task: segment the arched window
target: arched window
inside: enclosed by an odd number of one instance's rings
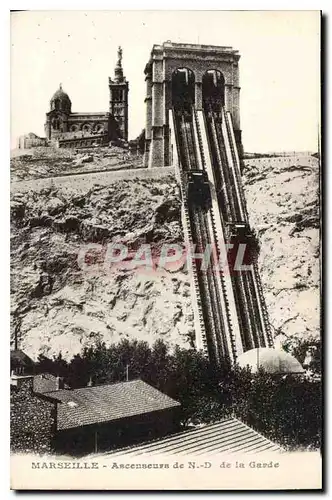
[[[122,101],[122,90],[118,89],[114,89],[113,92],[113,100],[116,101]]]
[[[84,125],[83,123],[82,130],[85,132],[90,132],[91,130],[91,128],[90,124],[86,123]]]
[[[97,133],[102,133],[104,130],[104,128],[102,124],[97,124],[94,129]]]
[[[203,76],[202,83],[202,91],[203,101],[204,107],[211,107],[215,110],[220,110],[221,107],[224,106],[225,100],[225,82],[223,74],[218,70],[212,69],[207,71]]]
[[[172,104],[175,109],[185,109],[190,111],[192,106],[195,101],[195,77],[193,71],[187,68],[179,68],[173,72],[172,77]]]
[[[54,118],[52,122],[52,126],[54,130],[60,130],[60,120],[58,118]]]

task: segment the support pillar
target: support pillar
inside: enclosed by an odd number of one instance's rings
[[[229,84],[226,83],[225,86],[225,109],[233,114],[233,86]]]
[[[145,100],[146,108],[146,112],[145,133],[145,140],[144,155],[143,162],[145,167],[149,166],[148,165],[149,159],[148,154],[150,150],[150,145],[152,137],[152,97],[147,97]]]
[[[148,168],[150,146],[152,135],[152,89],[151,74],[146,74],[146,96],[145,100],[146,108],[146,113],[145,136],[145,145],[143,161],[144,166]]]
[[[164,116],[164,90],[162,81],[152,81],[152,130],[151,143],[148,168],[164,166],[164,122],[163,118]]]
[[[145,140],[144,150],[143,161],[143,165],[144,167],[148,167],[149,163],[149,156],[151,143],[151,139],[147,140],[146,138]]]
[[[164,151],[163,130],[163,126],[156,126],[152,128],[152,138],[150,147],[148,168],[152,168],[156,167],[163,166],[164,158]]]
[[[203,105],[202,100],[203,102],[202,95],[202,82],[195,82],[195,108],[197,111],[201,111],[203,109],[202,107]]]
[[[167,81],[163,81],[163,100],[164,104],[163,109],[163,119],[164,127],[163,131],[164,153],[164,161],[163,166],[170,166],[172,163],[171,147],[170,140],[170,132],[169,111],[172,107],[171,96],[171,82]]]
[[[240,94],[240,88],[238,87],[233,87],[232,98],[232,114],[233,126],[235,130],[240,130],[240,108],[239,104]]]

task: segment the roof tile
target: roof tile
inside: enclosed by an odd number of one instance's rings
[[[44,394],[58,401],[58,415],[57,428],[60,430],[116,420],[144,414],[176,407],[181,404],[141,380],[131,381],[99,386],[70,390],[67,389],[48,392]]]
[[[236,418],[228,418],[215,423],[204,425],[141,445],[107,453],[111,458],[115,455],[129,455],[134,456],[147,454],[148,455],[166,455],[170,454],[183,455],[212,455],[221,453],[225,454],[268,453],[272,453],[285,451],[280,446],[272,442]]]

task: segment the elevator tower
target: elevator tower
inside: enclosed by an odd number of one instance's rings
[[[197,111],[203,110],[204,102],[204,92],[211,87],[212,93],[217,92],[226,112],[230,112],[232,117],[235,137],[238,151],[242,152],[239,104],[240,89],[239,84],[239,69],[238,64],[240,57],[238,51],[230,47],[175,43],[168,41],[160,45],[154,45],[152,50],[150,59],[145,68],[146,92],[146,135],[144,163],[148,168],[173,165],[173,154],[175,147],[175,139],[171,129],[171,111],[175,104],[177,97],[185,93],[178,89],[183,85],[187,86],[187,94]]]

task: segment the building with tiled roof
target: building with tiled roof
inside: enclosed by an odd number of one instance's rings
[[[71,390],[66,389],[43,393],[48,397],[54,399],[58,402],[58,408],[57,429],[62,430],[69,429],[101,423],[126,419],[136,416],[172,409],[181,405],[177,402],[141,380],[133,380],[126,382],[121,382],[112,384],[93,387],[87,387]]]
[[[61,379],[50,374],[16,376],[11,392],[11,423],[12,449],[16,451],[50,452],[54,451],[74,455],[80,455],[105,452],[106,456],[123,455],[158,455],[213,454],[279,452],[284,450],[236,418],[227,418],[213,424],[201,425],[180,432],[176,424],[176,411],[180,407],[179,403],[141,380],[135,380],[105,385],[75,389],[62,388]]]
[[[11,440],[12,450],[33,452],[48,451],[57,451],[75,455],[116,448],[163,436],[176,431],[176,411],[181,404],[141,380],[135,380],[105,385],[75,389],[64,388],[61,379],[50,374],[40,374],[33,376],[15,376],[11,383]]]
[[[146,455],[161,455],[165,456],[170,455],[200,455],[204,454],[209,456],[217,454],[238,454],[279,453],[284,451],[280,446],[272,442],[242,422],[235,418],[228,418],[212,424],[203,425],[156,440],[150,442],[145,444],[114,451],[102,458],[109,456],[113,460],[115,455],[127,455],[131,456]]]
[[[89,452],[107,450],[140,442],[154,438],[164,436],[176,430],[176,411],[180,404],[141,380],[130,381],[92,387],[86,387],[72,390],[66,389],[48,392],[42,395],[56,402],[57,421],[56,425],[55,448],[62,452],[69,453],[84,454]]]
[[[34,369],[34,363],[22,350],[18,349],[14,349],[10,351],[10,368],[12,374],[19,375],[32,374]]]
[[[33,390],[35,393],[44,394],[64,388],[64,384],[63,379],[58,376],[48,373],[43,373],[34,376],[33,381]]]

